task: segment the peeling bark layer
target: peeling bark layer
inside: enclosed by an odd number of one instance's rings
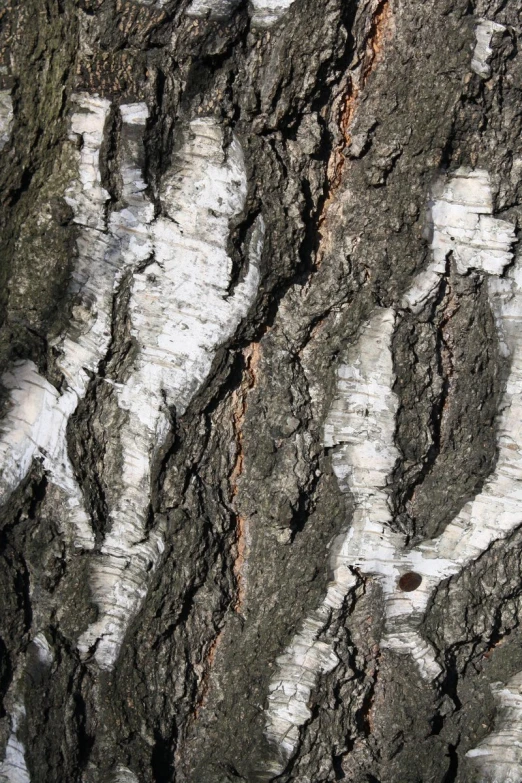
[[[263,782],[498,783],[522,781],[521,629],[522,475],[520,471],[522,263],[518,241],[522,191],[522,12],[514,0],[251,0],[6,0],[0,14],[1,299],[0,340],[0,690],[0,779],[6,783],[188,783]]]

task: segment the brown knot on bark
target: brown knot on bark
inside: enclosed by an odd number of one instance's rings
[[[401,590],[405,592],[411,592],[417,589],[420,585],[422,581],[422,577],[418,573],[414,572],[406,572],[399,578],[398,585]]]

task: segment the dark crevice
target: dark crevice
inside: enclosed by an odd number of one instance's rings
[[[105,488],[97,466],[103,461],[103,450],[97,439],[93,423],[93,415],[96,410],[96,400],[99,383],[95,377],[89,384],[86,395],[81,401],[77,409],[70,419],[67,427],[68,450],[75,476],[85,501],[89,516],[91,520],[97,546],[101,546],[104,537],[108,530],[109,516],[108,506],[105,494]]]
[[[39,508],[46,495],[48,484],[48,480],[45,474],[42,478],[34,483],[31,489],[31,495],[28,510],[28,515],[29,519],[34,520],[36,519]]]
[[[14,584],[18,606],[23,623],[24,631],[29,632],[31,628],[33,615],[31,597],[30,574],[27,563],[24,558],[19,558],[18,565],[14,578]]]
[[[11,659],[8,648],[1,636],[0,638],[0,718],[4,718],[7,714],[4,704],[4,698],[12,681],[13,673],[13,669]]]
[[[303,285],[308,282],[316,267],[316,256],[321,240],[320,232],[318,231],[324,207],[330,195],[329,183],[326,177],[326,166],[334,149],[334,139],[323,131],[320,149],[313,157],[322,161],[325,167],[325,177],[322,194],[315,201],[307,180],[302,181],[303,194],[305,201],[305,208],[302,216],[305,229],[304,237],[299,246],[299,262],[289,276],[281,281],[271,292],[271,300],[264,315],[264,329],[271,327],[276,319],[280,304],[292,286]],[[332,93],[341,82],[354,54],[354,42],[351,36],[351,26],[356,14],[356,7],[350,7],[343,13],[343,22],[347,35],[343,54],[335,61],[335,65],[330,61],[321,64],[320,69],[328,73],[333,69],[337,75],[336,79],[328,79],[328,89],[318,73],[315,81],[316,93],[312,100],[313,110],[319,114],[330,101]],[[294,134],[293,129],[297,115],[287,121],[281,130],[291,139]],[[279,160],[284,175],[286,165],[280,157],[274,142],[271,139],[271,146],[274,153]]]
[[[459,679],[459,670],[457,662],[456,653],[459,645],[455,645],[444,652],[444,675],[439,687],[440,693],[449,696],[455,707],[455,711],[459,711],[462,706],[458,693]]]
[[[154,730],[154,744],[151,756],[151,770],[155,783],[168,783],[175,779],[175,771],[173,763],[175,747],[177,740],[177,732],[175,724],[173,724],[167,738],[157,729]]]
[[[229,283],[227,289],[227,298],[232,297],[238,284],[241,283],[248,270],[250,243],[252,239],[252,231],[260,213],[259,210],[251,210],[242,221],[230,231],[227,248],[227,255],[231,258],[232,264]]]
[[[6,195],[2,199],[4,204],[9,207],[12,208],[29,192],[35,172],[30,168],[25,168],[22,172],[17,186],[7,191]]]
[[[343,756],[332,755],[332,766],[335,776],[335,780],[345,780],[346,776],[343,769]]]
[[[290,523],[291,537],[290,542],[293,543],[297,535],[303,531],[308,520],[313,512],[315,504],[315,496],[320,477],[318,474],[318,464],[317,459],[311,461],[309,469],[310,483],[300,490],[296,509],[295,509]]]
[[[119,201],[121,193],[118,155],[122,129],[123,124],[118,106],[112,104],[105,125],[102,143],[100,147],[99,160],[101,185],[109,195],[109,199],[105,204],[105,222],[107,225],[110,213]]]
[[[93,526],[98,547],[108,531],[109,521],[109,508],[100,469],[104,465],[105,450],[96,433],[95,422],[100,405],[104,398],[103,388],[105,384],[104,377],[116,374],[109,371],[118,368],[118,372],[122,372],[132,355],[133,343],[122,338],[128,330],[125,325],[128,314],[128,304],[130,296],[131,272],[128,272],[122,279],[113,298],[111,320],[111,336],[106,356],[99,362],[97,374],[92,374],[85,396],[80,400],[76,410],[70,418],[67,429],[68,451],[78,484],[82,491]],[[117,373],[116,381],[120,380]]]
[[[458,776],[459,759],[457,749],[457,745],[450,744],[448,747],[448,752],[449,760],[448,769],[443,779],[442,783],[456,783]]]
[[[78,762],[81,769],[86,768],[93,749],[95,738],[89,732],[87,727],[88,723],[88,707],[82,695],[78,692],[73,692],[72,697],[74,708],[74,713],[77,726],[78,738],[77,736],[78,748]]]
[[[172,638],[178,628],[184,626],[187,622],[191,614],[194,607],[195,598],[205,580],[207,575],[206,569],[205,572],[199,575],[197,582],[188,586],[185,593],[181,598],[181,606],[174,622],[172,623],[163,630],[157,640],[154,642],[153,649],[158,647],[167,641]]]

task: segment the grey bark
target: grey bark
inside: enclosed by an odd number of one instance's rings
[[[233,263],[230,295],[244,278],[255,223],[261,214],[266,227],[257,297],[235,330],[216,351],[210,371],[182,414],[172,407],[168,434],[153,462],[147,534],[162,527],[165,545],[112,670],[104,670],[76,645],[98,613],[91,591],[91,553],[72,550],[63,532],[65,497],[50,479],[41,454],[1,508],[0,758],[13,733],[14,711],[24,705],[17,732],[32,783],[121,781],[199,783],[254,781],[419,783],[486,780],[468,753],[494,730],[499,714],[491,684],[508,681],[521,670],[522,523],[435,590],[419,630],[435,650],[442,672],[432,683],[422,678],[411,657],[380,646],[385,626],[380,579],[361,573],[327,628],[338,662],[330,672],[317,676],[295,753],[275,772],[280,752],[266,736],[268,696],[279,658],[324,597],[331,574],[331,544],[351,523],[355,501],[340,489],[324,439],[324,423],[336,396],[336,369],[376,308],[394,308],[431,258],[428,209],[434,183],[463,167],[490,172],[495,215],[518,227],[522,201],[522,61],[519,50],[522,13],[516,0],[296,0],[270,30],[254,26],[247,2],[220,19],[188,16],[186,0],[144,4],[129,0],[3,0],[1,21],[2,88],[11,93],[14,117],[1,155],[2,233],[2,318],[0,332],[1,373],[28,359],[59,393],[65,386],[52,348],[71,322],[70,278],[78,252],[78,227],[64,195],[72,177],[64,152],[76,93],[98,94],[112,105],[99,161],[110,214],[122,204],[121,164],[126,143],[117,106],[142,101],[148,106],[143,163],[148,197],[160,215],[162,179],[181,150],[189,121],[211,116],[242,145],[249,187],[244,209],[231,221],[228,251]],[[395,442],[400,454],[390,483],[395,529],[406,534],[410,548],[441,533],[465,504],[479,493],[498,460],[498,415],[510,363],[502,355],[484,276],[458,275],[451,254],[432,303],[401,318],[392,340],[397,412]],[[68,453],[95,533],[95,554],[110,526],[109,514],[120,469],[112,444],[122,426],[109,378],[126,379],[137,348],[129,325],[130,278],[124,276],[113,297],[110,347],[67,426]],[[481,18],[500,23],[483,75],[471,68],[477,27]],[[34,640],[45,636],[51,662],[44,665]],[[11,405],[7,388],[1,397],[5,417]]]

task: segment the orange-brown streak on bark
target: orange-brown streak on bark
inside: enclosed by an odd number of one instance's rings
[[[232,416],[234,436],[237,447],[236,459],[229,479],[232,504],[238,493],[238,481],[243,472],[244,467],[243,428],[247,407],[247,398],[250,391],[254,388],[257,378],[257,370],[261,356],[261,350],[259,342],[253,342],[243,350],[245,369],[239,388],[232,394]],[[244,570],[248,546],[247,541],[248,537],[247,532],[248,521],[236,512],[236,532],[235,545],[236,553],[233,568],[236,584],[236,595],[233,607],[235,611],[240,612],[244,600],[245,592]],[[204,708],[210,687],[210,680],[220,642],[225,631],[222,627],[210,644],[204,660],[201,665],[202,673],[199,689],[199,694],[192,716],[193,722],[198,719],[200,711]]]
[[[230,476],[230,486],[233,506],[238,492],[238,481],[244,470],[243,426],[246,414],[248,393],[255,387],[257,370],[261,356],[261,350],[259,342],[252,342],[244,351],[245,371],[239,389],[234,392],[232,402],[233,427],[237,450],[235,463]],[[235,545],[236,553],[233,568],[237,591],[236,598],[233,608],[236,612],[240,612],[244,602],[246,590],[245,578],[244,574],[248,549],[248,520],[239,513],[236,513],[236,534]]]
[[[374,13],[367,38],[363,59],[358,75],[349,76],[346,92],[341,102],[338,123],[341,133],[341,142],[333,151],[328,166],[328,193],[319,220],[319,233],[321,240],[317,255],[316,266],[319,267],[324,256],[328,233],[327,228],[323,231],[323,226],[328,217],[329,206],[336,199],[336,194],[341,182],[347,159],[345,153],[351,142],[351,131],[355,118],[360,96],[365,87],[370,76],[383,57],[385,42],[389,34],[392,18],[391,0],[381,0]]]
[[[349,84],[345,95],[343,99],[338,122],[342,137],[341,143],[334,149],[328,165],[329,179],[329,194],[324,206],[320,220],[320,224],[326,219],[328,207],[334,198],[337,190],[340,184],[346,161],[345,152],[347,148],[351,143],[351,129],[355,116],[360,89],[352,77],[349,77]]]
[[[511,631],[508,630],[504,636],[494,641],[489,644],[486,650],[482,655],[482,659],[485,659],[489,661],[494,652],[494,650],[503,645],[507,642],[510,635],[511,635]]]
[[[238,481],[244,469],[243,428],[247,407],[247,398],[250,391],[254,388],[257,377],[257,370],[261,356],[261,350],[259,342],[253,342],[243,350],[245,369],[240,386],[232,395],[232,416],[234,436],[237,447],[236,459],[229,480],[231,493],[232,505],[238,493]],[[246,588],[245,584],[244,571],[248,547],[248,520],[236,512],[235,558],[233,568],[236,585],[236,594],[233,606],[235,611],[240,612],[244,601]],[[203,671],[199,688],[199,696],[192,717],[195,722],[199,716],[200,710],[204,708],[210,685],[210,679],[217,652],[224,630],[222,628],[210,644],[206,657],[201,666]]]
[[[390,0],[381,0],[374,14],[371,25],[366,47],[365,58],[362,67],[362,73],[361,86],[364,87],[369,76],[381,59],[383,55],[386,38],[388,37],[392,14],[391,4]]]

